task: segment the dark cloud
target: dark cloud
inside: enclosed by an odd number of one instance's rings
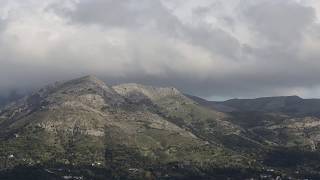
[[[297,95],[320,97],[320,84],[318,80],[320,69],[320,52],[320,30],[315,8],[311,5],[307,6],[294,0],[285,0],[281,1],[271,0],[244,1],[236,0],[195,1],[135,0],[73,0],[67,1],[45,0],[40,3],[36,0],[27,0],[22,3],[17,0],[0,3],[0,91],[5,92],[14,89],[30,89],[60,80],[65,80],[88,74],[94,74],[111,84],[126,82],[136,82],[155,85],[175,86],[186,92],[205,97],[250,97],[274,95]]]
[[[210,51],[216,53],[229,57],[233,59],[238,59],[239,52],[241,48],[241,45],[237,39],[233,37],[228,33],[218,28],[213,29],[209,27],[203,26],[205,27],[197,28],[186,28],[187,33],[186,34],[187,38],[192,44],[201,46]]]
[[[150,1],[148,0],[124,0],[120,1],[116,0],[85,0],[78,3],[74,11],[62,11],[66,17],[70,17],[72,22],[72,23],[93,24],[105,26],[110,28],[115,27],[125,28],[134,31],[138,29],[144,32],[158,36],[157,33],[164,34],[172,38],[176,38],[185,41],[189,41],[191,44],[201,46],[215,52],[234,57],[240,46],[237,40],[221,29],[209,27],[207,24],[201,24],[201,26],[194,27],[184,24],[174,15],[172,11],[165,7],[161,1],[157,0]]]
[[[67,17],[71,19],[72,22],[90,24],[102,25],[108,28],[112,27],[127,28],[135,30],[151,29],[168,33],[173,33],[177,31],[182,26],[176,17],[158,0],[152,0],[154,1],[146,0],[124,0],[120,1],[116,0],[83,0],[76,4],[75,10],[61,9],[57,4],[55,8]]]

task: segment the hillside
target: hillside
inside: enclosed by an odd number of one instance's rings
[[[128,84],[110,87],[103,82],[92,76],[87,76],[81,78],[49,86],[6,106],[0,113],[0,155],[2,160],[1,168],[8,169],[23,165],[27,167],[42,166],[50,168],[57,166],[92,166],[112,170],[111,176],[144,175],[150,173],[149,168],[154,166],[165,167],[175,164],[187,164],[192,167],[191,173],[198,172],[197,168],[202,166],[219,168],[220,166],[233,168],[238,167],[248,168],[252,161],[226,148],[215,139],[208,139],[201,130],[210,125],[221,135],[234,133],[240,131],[237,126],[221,119],[222,113],[214,112],[198,106],[191,100],[173,88],[158,88],[133,84]],[[153,170],[151,175],[163,176],[162,171],[157,173]],[[137,174],[132,174],[130,170],[135,169]],[[56,169],[51,169],[56,175]]]
[[[278,176],[283,178],[318,177],[317,168],[319,168],[318,149],[320,122],[316,117],[294,117],[283,113],[263,111],[247,111],[228,104],[221,104],[213,102],[216,106],[212,107],[210,102],[194,96],[186,96],[174,87],[156,87],[137,84],[123,84],[111,86],[93,76],[87,76],[65,82],[55,83],[7,105],[0,110],[0,179],[160,179],[242,179],[251,178],[258,179],[262,177],[274,178]],[[265,100],[261,103],[253,102],[252,106],[268,106],[260,104],[277,104],[273,107],[284,107],[284,99],[280,98],[273,101]],[[291,104],[297,101],[285,101],[285,105]],[[302,173],[295,174],[296,170]]]
[[[280,167],[289,167],[301,170],[302,169],[307,169],[311,167],[317,167],[312,170],[319,171],[319,166],[314,164],[319,160],[320,144],[320,121],[319,117],[320,109],[318,105],[320,100],[316,99],[305,99],[295,96],[272,97],[252,99],[234,99],[221,102],[208,101],[198,97],[192,96],[188,96],[199,104],[210,109],[224,111],[229,117],[229,121],[237,125],[246,130],[249,138],[259,142],[269,148],[276,149],[276,154],[271,150],[271,161],[268,156],[264,162],[269,165],[276,165]]]
[[[270,143],[279,145],[290,146],[306,146],[311,149],[316,150],[320,141],[319,135],[320,123],[319,115],[320,111],[320,100],[316,99],[305,99],[295,96],[269,97],[253,99],[233,99],[222,102],[217,102],[207,101],[203,99],[189,96],[203,106],[213,109],[217,109],[216,106],[221,106],[228,107],[230,111],[226,112],[231,116],[230,121],[249,131],[253,132],[263,138]]]

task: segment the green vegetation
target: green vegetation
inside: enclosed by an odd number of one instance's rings
[[[156,88],[133,84],[116,88],[109,88],[103,82],[91,77],[85,77],[42,90],[0,111],[0,179],[127,179],[236,179],[289,177],[319,177],[320,159],[316,147],[316,141],[311,141],[317,138],[319,130],[317,119],[309,118],[293,118],[282,114],[250,112],[233,112],[228,114],[220,112],[201,106],[183,95],[173,88]]]

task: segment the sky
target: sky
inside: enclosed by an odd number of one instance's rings
[[[265,96],[297,95],[307,98],[320,98],[320,1],[314,0],[22,0],[0,0],[0,93],[4,94],[15,89],[21,90],[34,89],[57,81],[66,80],[90,74],[95,75],[110,84],[133,82],[161,86],[174,86],[184,92],[210,99],[249,98]]]

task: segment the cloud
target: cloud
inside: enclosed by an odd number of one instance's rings
[[[273,0],[250,0],[246,1],[234,0],[201,0],[197,1],[189,0],[138,0],[44,0],[0,1],[0,91],[4,92],[13,89],[26,89],[35,88],[59,80],[65,80],[87,74],[95,74],[110,83],[135,82],[157,85],[165,85],[176,86],[186,92],[205,97],[245,97],[275,95],[284,95],[296,92],[298,95],[309,96],[319,88],[318,75],[320,65],[319,58],[320,38],[319,19],[317,15],[319,13],[318,2],[310,0],[306,1],[288,0],[279,1]]]
[[[273,45],[287,46],[293,43],[299,43],[305,30],[313,23],[315,16],[314,8],[302,6],[296,2],[288,1],[257,1],[260,2],[246,8],[244,14],[254,32],[258,33],[259,39],[264,39]]]
[[[74,23],[88,24],[95,25],[100,25],[106,28],[115,28],[113,27],[129,29],[133,31],[140,31],[151,30],[159,32],[174,33],[178,30],[181,25],[179,20],[158,0],[148,1],[150,0],[143,0],[139,1],[133,0],[125,0],[121,1],[111,0],[83,0],[74,4],[74,9],[70,8],[61,8],[60,4],[54,4],[52,7],[58,12],[68,18]]]

